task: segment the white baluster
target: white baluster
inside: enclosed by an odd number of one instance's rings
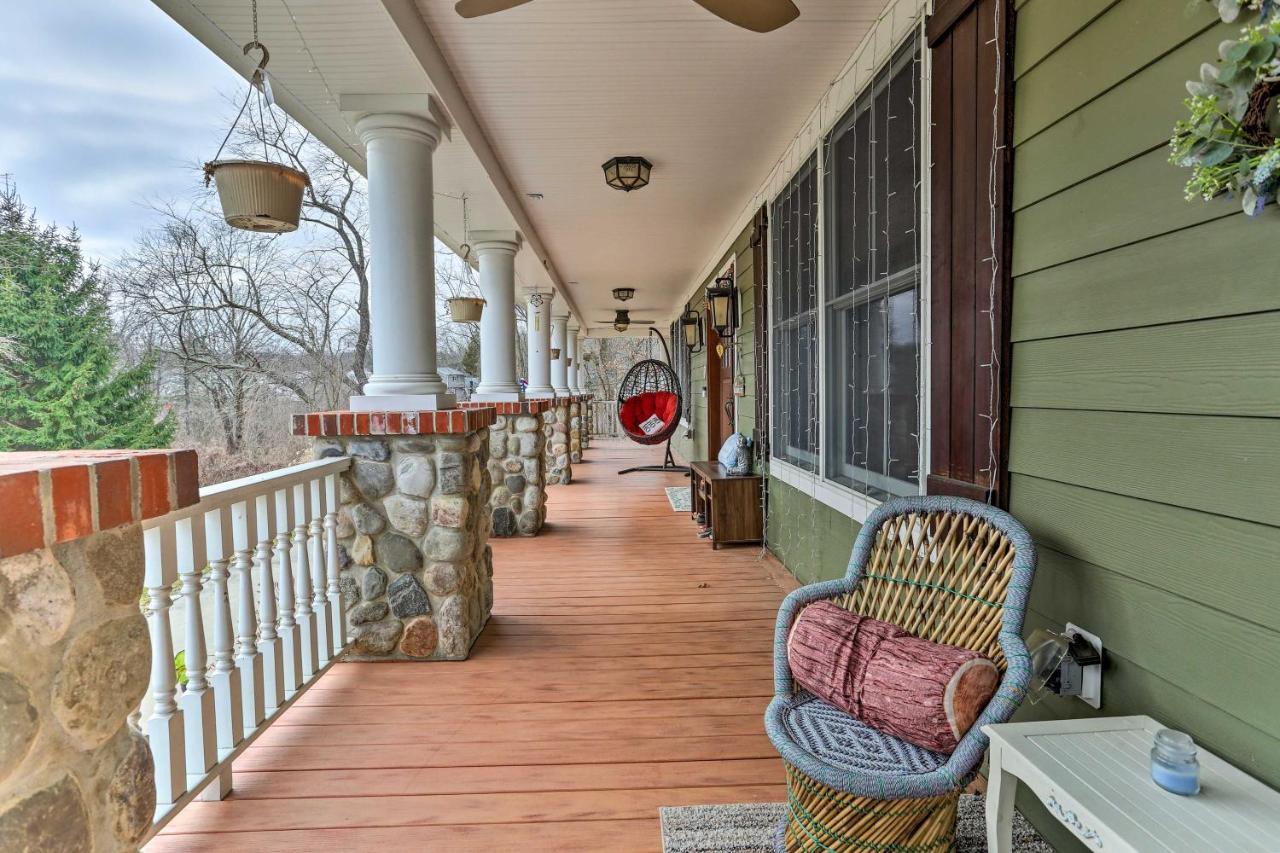
[[[317,626],[312,609],[310,560],[307,533],[310,514],[310,493],[307,485],[304,481],[293,486],[293,544],[292,555],[296,584],[296,613],[300,641],[303,684],[313,678],[318,668],[317,635]]]
[[[241,694],[242,685],[235,666],[233,632],[228,581],[230,561],[234,553],[233,525],[230,508],[224,507],[206,512],[203,519],[213,598],[213,671],[210,679],[214,702],[216,745],[221,761],[243,738],[244,709]],[[221,800],[230,793],[232,786],[231,762],[226,761],[220,769],[219,777],[201,792],[200,800]]]
[[[347,644],[347,633],[345,611],[342,600],[339,583],[337,520],[338,503],[337,498],[337,474],[328,474],[325,479],[326,510],[324,521],[326,543],[326,569],[328,585],[327,590],[330,608],[334,653],[335,657],[344,650]]]
[[[325,496],[322,479],[314,479],[309,482],[310,500],[310,515],[308,527],[310,554],[309,560],[312,588],[312,608],[316,622],[317,651],[318,663],[322,667],[332,659],[332,631],[330,625],[330,611],[326,591],[323,517],[326,510]]]
[[[174,527],[170,524],[147,529],[144,533],[145,586],[149,594],[148,617],[152,649],[152,661],[150,686],[155,708],[146,723],[146,732],[154,761],[157,806],[173,804],[186,790],[185,748],[183,734],[183,715],[175,700],[176,678],[170,620],[171,586],[176,578],[176,544]]]
[[[283,705],[285,698],[285,680],[282,641],[277,631],[277,616],[276,585],[273,575],[272,542],[275,536],[274,496],[268,493],[256,497],[257,541],[254,562],[259,571],[259,631],[258,648],[263,658],[264,700],[266,715],[270,716]]]
[[[263,658],[258,652],[256,640],[258,628],[254,604],[253,567],[253,554],[257,541],[256,513],[249,501],[233,504],[231,512],[234,554],[234,566],[238,575],[238,597],[237,638],[238,646],[236,662],[243,713],[243,731],[248,732],[256,728],[265,718],[264,695]]]
[[[202,517],[188,517],[175,522],[178,574],[181,579],[185,616],[184,660],[188,684],[178,700],[184,715],[186,767],[190,783],[198,782],[216,762],[214,696],[208,685],[206,670],[208,665],[201,598],[204,568],[206,564],[205,531]]]
[[[275,515],[275,556],[278,561],[278,580],[279,634],[282,644],[283,680],[285,698],[292,697],[303,684],[301,637],[295,618],[295,598],[291,556],[292,544],[290,536],[292,515],[292,492],[288,487],[274,491]]]

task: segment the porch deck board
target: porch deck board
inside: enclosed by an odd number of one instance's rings
[[[224,802],[191,804],[147,847],[148,851],[404,850],[659,851],[659,806],[781,800],[785,795],[781,765],[763,732],[762,713],[773,691],[770,660],[774,614],[788,587],[777,566],[752,547],[711,551],[684,514],[671,511],[661,487],[688,482],[677,476],[649,472],[617,477],[621,467],[658,461],[657,451],[616,441],[594,442],[572,485],[551,489],[548,528],[535,539],[495,540],[495,613],[466,663],[341,663],[336,665],[236,762],[235,791]]]

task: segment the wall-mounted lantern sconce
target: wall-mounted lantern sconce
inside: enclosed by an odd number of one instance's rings
[[[721,339],[732,339],[736,331],[737,313],[737,292],[733,278],[729,276],[714,279],[714,283],[706,288],[706,298],[710,309],[711,323]]]
[[[699,312],[691,308],[682,315],[680,322],[683,330],[685,346],[692,355],[701,352],[704,346],[704,342],[701,318]]]

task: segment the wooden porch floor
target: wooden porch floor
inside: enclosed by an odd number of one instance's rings
[[[637,851],[660,851],[659,806],[783,800],[782,766],[763,732],[762,715],[772,691],[770,657],[774,614],[788,586],[779,566],[753,546],[712,551],[685,514],[672,511],[661,487],[688,483],[684,477],[653,473],[616,476],[620,467],[660,462],[660,451],[620,441],[595,442],[570,486],[551,489],[548,527],[535,539],[495,540],[495,613],[468,661],[460,663],[339,663],[235,762],[235,792],[223,802],[191,804],[146,848],[150,851],[192,850]]]

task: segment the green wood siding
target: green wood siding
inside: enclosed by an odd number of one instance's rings
[[[1042,556],[1027,627],[1075,622],[1099,634],[1110,652],[1100,713],[1077,701],[1052,699],[1020,710],[1021,719],[1145,713],[1191,732],[1201,743],[1272,785],[1280,783],[1280,680],[1274,674],[1280,651],[1280,295],[1275,272],[1278,213],[1251,222],[1232,200],[1184,202],[1185,171],[1167,164],[1166,139],[1200,63],[1215,59],[1217,43],[1238,29],[1218,24],[1209,3],[1171,4],[1164,0],[1026,0],[1019,5],[1016,40],[1014,281],[1012,374],[1011,511],[1030,527]],[[1027,797],[1018,800],[1063,848],[1080,849]]]
[[[755,428],[755,374],[756,354],[754,302],[753,254],[750,244],[751,228],[749,224],[736,238],[730,250],[717,263],[714,269],[721,270],[731,257],[735,258],[739,304],[741,308],[741,327],[736,337],[738,348],[737,371],[745,376],[746,395],[736,399],[738,430],[750,436]],[[693,435],[687,438],[678,434],[672,443],[673,452],[683,460],[706,460],[720,448],[708,446],[708,398],[702,393],[707,384],[707,359],[716,355],[705,350],[693,356],[691,364],[693,407]],[[696,291],[683,306],[682,311],[692,308],[703,314],[704,288],[711,283],[710,279],[700,283]],[[679,338],[672,345],[684,345]]]
[[[807,583],[843,577],[847,569],[853,542],[860,527],[848,517],[771,475],[767,480],[769,512],[766,522],[767,546],[799,581]]]

